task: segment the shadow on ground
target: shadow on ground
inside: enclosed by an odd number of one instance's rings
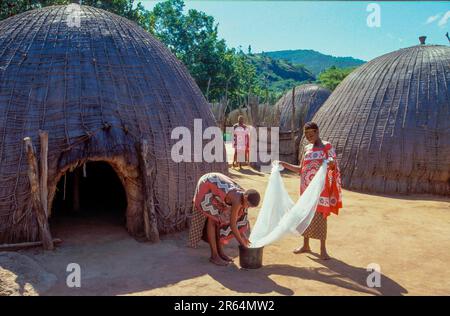
[[[179,295],[181,287],[183,295],[204,295],[207,287],[209,295],[227,295],[229,290],[239,295],[256,294],[303,295],[303,289],[291,279],[298,277],[299,281],[310,280],[344,288],[361,294],[384,295],[401,295],[408,292],[401,285],[383,274],[381,281],[382,288],[374,289],[366,287],[366,279],[369,273],[364,268],[356,267],[336,259],[321,261],[311,257],[312,267],[296,266],[284,264],[270,264],[255,270],[239,269],[237,257],[234,263],[226,267],[218,267],[208,262],[209,249],[204,242],[199,249],[187,248],[187,232],[162,237],[161,242],[157,244],[139,243],[129,236],[123,227],[104,223],[105,227],[84,222],[78,224],[73,222],[69,225],[60,227],[54,234],[65,242],[53,252],[44,252],[38,249],[20,252],[34,261],[49,274],[56,276],[56,281],[51,288],[40,291],[39,284],[34,284],[38,294],[45,295],[120,295],[150,291],[159,289],[158,294]],[[66,269],[69,263],[78,263],[81,268],[81,288],[67,288],[66,283],[67,274]],[[237,246],[227,247],[227,252],[234,257],[238,255]],[[289,281],[281,284],[274,280],[278,276],[290,277]],[[329,295],[333,294],[331,290],[320,294]],[[18,270],[18,278],[22,279]],[[285,283],[291,284],[286,288]]]

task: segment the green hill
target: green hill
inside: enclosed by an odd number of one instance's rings
[[[259,54],[248,54],[247,57],[249,62],[255,67],[259,85],[262,87],[267,87],[269,91],[277,93],[283,93],[284,91],[302,83],[313,82],[316,78],[311,72],[302,65],[295,65],[288,61],[284,60],[279,60]]]
[[[365,61],[351,57],[337,57],[323,54],[319,52],[312,50],[284,50],[282,51],[264,52],[264,55],[272,58],[278,60],[284,60],[289,62],[293,64],[299,64],[305,66],[315,77],[321,72],[333,66],[340,68],[346,68],[358,66],[366,62]]]

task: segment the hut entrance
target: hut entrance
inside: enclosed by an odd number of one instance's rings
[[[82,166],[77,168],[62,175],[58,182],[54,199],[52,205],[50,221],[50,226],[54,230],[58,224],[65,225],[75,221],[84,224],[91,222],[97,226],[99,223],[125,226],[126,222],[127,199],[125,190],[118,176],[109,163],[101,161],[91,161]]]

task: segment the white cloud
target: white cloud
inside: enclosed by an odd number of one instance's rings
[[[438,25],[441,27],[445,26],[448,22],[450,18],[450,11],[447,11],[441,19],[439,20]]]
[[[439,13],[433,16],[428,17],[427,22],[426,20],[426,24],[430,24],[439,19],[441,15],[441,13]]]

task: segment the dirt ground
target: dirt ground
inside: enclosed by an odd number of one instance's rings
[[[329,221],[328,247],[332,260],[320,262],[314,254],[295,255],[291,251],[302,242],[298,236],[289,236],[264,249],[264,266],[260,270],[240,270],[236,243],[231,244],[226,250],[235,257],[235,263],[225,267],[214,266],[208,262],[209,248],[204,242],[199,249],[187,249],[187,231],[162,237],[160,244],[139,243],[128,235],[122,224],[105,217],[65,221],[52,228],[54,237],[63,238],[63,243],[53,252],[47,252],[37,249],[8,253],[0,253],[0,295],[450,295],[450,271],[447,267],[450,260],[450,199],[424,196],[384,197],[344,191],[344,208],[339,216],[333,216]],[[268,176],[244,167],[243,171],[231,170],[233,178],[247,188],[255,188],[264,193]],[[81,268],[81,288],[67,288],[66,283],[66,268],[69,263],[78,263]],[[369,288],[366,284],[367,266],[372,263],[379,264],[382,274],[380,288]],[[294,199],[298,193],[299,178],[292,174],[284,174],[285,185]],[[255,222],[258,210],[251,210],[251,223]],[[312,241],[312,250],[317,251],[319,246],[317,241]]]

